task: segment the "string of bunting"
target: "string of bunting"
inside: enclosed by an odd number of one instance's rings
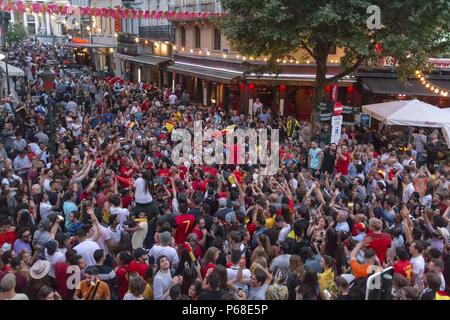
[[[193,12],[157,11],[130,9],[117,7],[111,8],[82,7],[78,6],[37,3],[27,3],[20,1],[13,2],[0,0],[0,11],[13,12],[17,12],[22,14],[26,12],[40,14],[60,15],[67,16],[73,15],[118,18],[141,19],[155,19],[159,20],[163,19],[172,20],[199,19],[207,19],[213,17],[220,17],[225,15],[225,13],[211,12]]]

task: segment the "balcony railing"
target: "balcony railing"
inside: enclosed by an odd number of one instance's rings
[[[205,2],[203,3],[189,4],[185,5],[169,6],[169,11],[186,12],[221,12],[221,7],[220,2],[216,3],[217,2]]]
[[[139,29],[139,36],[144,38],[148,38],[154,40],[165,41],[174,42],[175,40],[175,29],[170,25],[165,25],[161,26],[141,26]]]

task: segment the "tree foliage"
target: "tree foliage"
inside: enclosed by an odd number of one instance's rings
[[[22,25],[14,24],[10,26],[10,27],[7,34],[7,41],[10,43],[17,43],[22,41],[26,38],[27,34],[27,32],[25,28]]]
[[[429,57],[441,54],[448,49],[448,23],[450,15],[450,1],[444,0],[296,0],[221,0],[223,7],[228,13],[219,23],[223,32],[230,41],[233,48],[245,55],[269,56],[267,67],[276,66],[276,60],[291,54],[299,48],[305,49],[316,61],[316,77],[317,81],[316,98],[321,99],[325,85],[334,82],[355,71],[361,66],[369,66],[378,61],[381,55],[395,58],[398,63],[396,67],[398,75],[404,79],[418,69],[424,68]],[[332,78],[326,78],[328,52],[332,46],[345,48],[345,53],[341,60],[343,72]],[[367,21],[370,16],[366,9],[372,5],[380,6],[382,28],[377,30],[368,30]],[[377,52],[374,48],[376,44],[381,44],[383,52]]]

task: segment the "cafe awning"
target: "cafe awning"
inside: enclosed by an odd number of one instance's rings
[[[232,80],[238,78],[243,75],[242,72],[219,68],[214,67],[210,67],[195,65],[189,63],[175,62],[174,64],[167,67],[167,71],[173,72],[184,75],[198,77],[198,78],[217,82],[224,83],[232,83]]]
[[[400,82],[400,80],[396,78],[368,77],[361,77],[363,88],[371,92],[376,94],[397,95],[401,94],[411,96],[441,96],[435,93],[428,89],[424,86],[416,79],[409,79],[404,83]],[[450,80],[436,80],[430,79],[429,81],[435,85],[441,88],[445,89],[450,90]]]
[[[165,63],[171,61],[171,57],[164,57],[152,55],[141,55],[135,56],[123,54],[117,54],[118,58],[142,64],[154,66],[158,66],[163,63]]]

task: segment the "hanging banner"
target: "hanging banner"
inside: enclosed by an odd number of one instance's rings
[[[32,3],[24,3],[23,1],[9,2],[0,1],[0,11],[17,12],[21,14],[28,10],[29,11],[36,14],[43,13],[43,14],[48,13],[51,15],[70,15],[93,16],[104,17],[108,16],[112,18],[120,17],[124,18],[141,19],[173,20],[194,19],[208,19],[211,17],[218,17],[223,16],[227,13],[205,12],[187,12],[165,11],[147,11],[132,9],[122,9],[118,7],[112,8],[81,7],[79,6],[50,4]]]

